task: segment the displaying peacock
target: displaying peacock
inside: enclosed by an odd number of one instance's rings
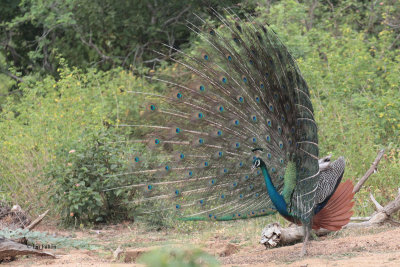
[[[129,183],[104,190],[133,190],[138,214],[166,213],[184,220],[212,220],[221,221],[243,219],[268,215],[277,211],[288,220],[304,225],[306,245],[311,227],[338,230],[350,220],[352,204],[352,184],[348,182],[339,185],[344,171],[343,157],[334,162],[319,162],[317,127],[307,84],[301,74],[294,59],[271,28],[262,26],[248,18],[244,22],[228,10],[225,16],[215,13],[222,26],[216,27],[198,17],[203,26],[199,27],[192,23],[188,24],[203,42],[202,48],[192,51],[182,51],[169,47],[179,55],[171,60],[175,63],[172,74],[153,73],[148,78],[153,81],[162,82],[165,86],[161,93],[154,93],[143,90],[128,93],[145,95],[148,101],[143,106],[141,122],[127,120],[118,127],[132,127],[132,133],[126,142],[130,150],[129,156],[131,164],[128,171],[114,176],[128,177]]]

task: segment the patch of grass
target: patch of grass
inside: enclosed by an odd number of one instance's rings
[[[19,239],[25,237],[28,241],[29,244],[54,246],[57,248],[71,248],[93,250],[101,249],[101,245],[95,244],[92,239],[85,238],[83,239],[74,239],[66,237],[51,235],[45,232],[30,231],[26,229],[20,229],[12,230],[5,228],[0,231],[0,235],[8,239]]]

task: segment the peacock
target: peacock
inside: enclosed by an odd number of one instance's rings
[[[308,87],[294,59],[272,28],[256,23],[252,17],[240,18],[229,9],[223,14],[213,12],[220,26],[193,15],[200,23],[188,22],[188,26],[198,37],[202,44],[198,49],[182,50],[165,45],[178,56],[171,57],[172,67],[158,72],[151,71],[146,77],[151,82],[164,85],[158,91],[132,90],[128,94],[145,96],[146,102],[140,108],[141,119],[121,122],[117,127],[131,130],[126,140],[129,162],[129,168],[121,174],[112,175],[126,182],[120,186],[103,190],[131,190],[134,195],[135,210],[138,215],[165,214],[187,221],[205,220],[224,221],[254,218],[279,212],[285,218],[304,227],[305,236],[302,254],[306,252],[306,245],[311,228],[337,230],[349,222],[352,211],[353,186],[351,182],[340,183],[344,172],[345,162],[343,157],[331,163],[329,158],[319,161],[317,128]]]

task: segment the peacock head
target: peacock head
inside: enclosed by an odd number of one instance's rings
[[[257,168],[264,166],[265,166],[265,165],[264,161],[260,158],[259,157],[255,157],[253,161],[252,169],[253,171]]]
[[[265,162],[260,158],[260,156],[263,150],[262,148],[256,148],[251,151],[255,153],[255,156],[253,160],[252,170],[254,171],[255,169],[260,167],[265,166]]]

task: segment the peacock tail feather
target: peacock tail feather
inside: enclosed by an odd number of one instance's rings
[[[108,188],[104,190],[133,190],[138,213],[144,214],[165,212],[185,220],[228,220],[241,219],[272,214],[275,210],[267,191],[262,170],[251,171],[254,154],[251,149],[262,148],[263,152],[260,156],[265,162],[274,187],[282,194],[287,205],[288,213],[304,222],[308,222],[312,219],[319,174],[317,129],[307,84],[301,74],[294,59],[271,28],[257,24],[250,17],[243,21],[227,9],[225,16],[215,13],[222,26],[215,27],[198,17],[201,27],[193,22],[188,25],[197,35],[202,45],[191,51],[183,51],[170,47],[179,55],[171,60],[175,63],[174,71],[166,75],[156,73],[148,77],[150,81],[161,82],[166,86],[155,93],[133,90],[128,93],[145,95],[148,101],[142,105],[142,123],[127,120],[119,126],[131,129],[133,134],[125,141],[130,148],[130,170],[115,176],[129,177],[131,182],[116,188]]]

